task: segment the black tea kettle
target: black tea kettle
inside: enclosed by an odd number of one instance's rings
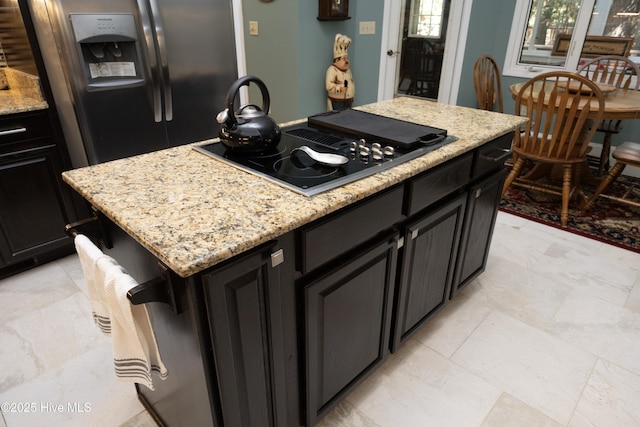
[[[232,85],[226,97],[226,109],[219,113],[216,118],[220,125],[219,136],[222,143],[229,148],[239,151],[249,151],[253,152],[270,149],[277,145],[281,136],[280,128],[274,120],[267,115],[270,107],[270,99],[268,91],[264,83],[257,77],[249,75],[236,80]],[[262,109],[254,104],[246,104],[234,112],[234,103],[236,95],[241,87],[247,85],[252,82],[256,83],[262,93]]]

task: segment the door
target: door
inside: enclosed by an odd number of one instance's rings
[[[284,357],[282,353],[282,324],[280,304],[282,282],[291,276],[291,272],[280,271],[283,264],[274,264],[273,257],[277,252],[277,242],[271,242],[253,250],[203,276],[204,292],[213,346],[212,352],[216,368],[224,426],[273,426],[286,425],[286,418],[277,402],[282,395],[278,386],[283,370]]]
[[[444,306],[448,300],[455,269],[459,241],[465,209],[466,192],[438,209],[426,213],[406,226],[405,241],[401,262],[401,275],[398,289],[396,315],[392,345],[392,351],[396,351],[399,347],[415,330]]]
[[[451,292],[451,298],[467,285],[485,269],[499,205],[501,198],[502,188],[507,169],[503,169],[490,177],[472,186],[469,192],[465,216],[464,226],[458,258],[455,277]]]
[[[0,257],[8,264],[43,255],[50,251],[55,251],[70,246],[70,239],[63,228],[72,216],[65,209],[63,201],[66,196],[62,194],[64,188],[59,173],[63,168],[55,146],[51,140],[42,140],[38,146],[26,143],[12,151],[0,154]]]
[[[109,1],[59,0],[52,2],[29,0],[35,15],[39,17],[36,21],[38,38],[45,43],[52,26],[56,47],[42,50],[48,67],[64,70],[65,86],[56,89],[58,102],[68,99],[73,110],[60,110],[69,123],[74,138],[67,138],[75,150],[85,152],[89,163],[93,164],[214,137],[217,133],[216,115],[224,106],[224,98],[231,84],[237,77],[236,47],[231,2],[223,0],[192,0],[186,3],[176,0],[113,0]],[[77,139],[78,127],[81,138]]]
[[[169,143],[170,147],[217,137],[219,126],[214,117],[226,106],[225,98],[230,87],[238,77],[231,1],[225,0],[158,0],[159,7],[156,13],[156,25],[161,21],[166,51],[160,53],[162,60],[168,61],[168,71],[164,76],[165,100],[170,97],[172,102],[165,101],[165,112]]]
[[[434,47],[427,46],[428,53],[436,57],[418,59],[409,57],[410,50],[407,45],[412,37],[408,37],[410,22],[408,17],[411,13],[412,0],[385,0],[385,9],[383,27],[378,100],[390,99],[399,94],[406,94],[411,84],[408,77],[411,63],[422,63],[428,75],[424,78],[429,79],[428,83],[417,87],[425,86],[423,90],[414,90],[416,83],[411,88],[411,92],[418,91],[418,96],[425,95],[440,102],[452,104],[456,102],[462,67],[468,24],[473,0],[447,0],[442,3],[446,6],[443,10],[447,16],[446,20],[443,19],[443,31]],[[413,5],[417,4],[418,0],[413,0]],[[436,89],[434,94],[434,78]]]
[[[398,236],[395,232],[392,237],[387,237],[354,256],[345,256],[348,260],[305,286],[304,295],[306,354],[307,426],[312,426],[336,404],[340,397],[345,395],[386,359],[391,325],[391,319],[396,272],[397,244]]]
[[[84,151],[90,164],[98,163],[168,147],[165,127],[157,113],[158,102],[157,91],[153,90],[158,82],[157,72],[152,74],[152,64],[143,29],[149,27],[134,0],[115,0],[107,2],[76,0],[58,0],[54,2],[31,1],[32,14],[48,16],[51,23],[38,19],[34,21],[37,27],[52,26],[58,52],[44,50],[43,55],[56,55],[60,56],[65,79],[83,140],[79,148]],[[59,104],[63,101],[56,96]]]

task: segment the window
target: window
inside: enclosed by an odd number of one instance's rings
[[[411,0],[411,6],[409,24],[409,37],[416,37],[435,38],[440,39],[443,27],[444,0]]]
[[[640,63],[640,0],[517,0],[504,69],[504,74],[529,78],[534,74],[554,70],[564,70],[575,71],[581,62],[590,57],[606,54],[618,54],[627,55],[636,62]]]

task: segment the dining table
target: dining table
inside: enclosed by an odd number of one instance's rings
[[[640,119],[640,91],[629,89],[619,89],[612,86],[599,83],[596,83],[603,93],[605,103],[604,107],[603,120],[621,120]],[[514,100],[522,87],[527,82],[522,82],[509,85],[509,90]],[[538,94],[543,84],[535,84],[533,92],[534,96]],[[596,101],[592,101],[593,110],[597,108]],[[545,86],[551,86],[552,82],[544,82]],[[525,94],[525,99],[529,95]]]
[[[629,89],[620,89],[613,86],[600,83],[596,83],[604,96],[604,108],[602,120],[627,120],[640,119],[640,91]],[[593,175],[586,161],[581,169],[580,178],[578,185],[578,190],[575,195],[580,200],[580,205],[584,205],[586,198],[582,190],[582,184],[589,184],[596,186],[601,182],[602,177]],[[545,89],[544,93],[548,96],[553,82],[549,81],[534,83],[533,91],[526,91],[523,95],[523,99],[525,100],[532,95],[537,97],[544,85]],[[540,177],[551,174],[552,179],[557,180],[559,174],[557,168],[553,168],[549,171],[545,172],[546,168],[535,168],[527,178]],[[509,91],[515,99],[526,81],[509,85]],[[595,117],[598,105],[596,100],[591,100],[591,109]],[[584,101],[579,104],[578,108],[583,108],[587,103],[587,97],[584,97]],[[579,90],[571,87],[567,90]]]

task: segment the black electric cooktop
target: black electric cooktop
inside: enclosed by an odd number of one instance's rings
[[[423,155],[458,139],[447,134],[446,130],[413,124],[363,112],[377,123],[368,133],[357,128],[367,125],[362,120],[351,129],[344,122],[340,113],[332,117],[339,121],[338,125],[323,123],[322,117],[330,117],[330,113],[310,117],[306,123],[283,128],[281,140],[275,148],[259,152],[244,152],[228,148],[220,142],[195,145],[196,150],[250,173],[256,174],[284,187],[309,197],[377,173]],[[348,162],[339,166],[329,166],[318,163],[302,151],[294,149],[305,145],[319,152],[339,154],[348,158]],[[376,129],[382,130],[380,138],[373,133]],[[398,135],[399,143],[394,140],[394,132]],[[357,110],[342,110],[350,113]],[[320,116],[320,120],[313,119]]]

